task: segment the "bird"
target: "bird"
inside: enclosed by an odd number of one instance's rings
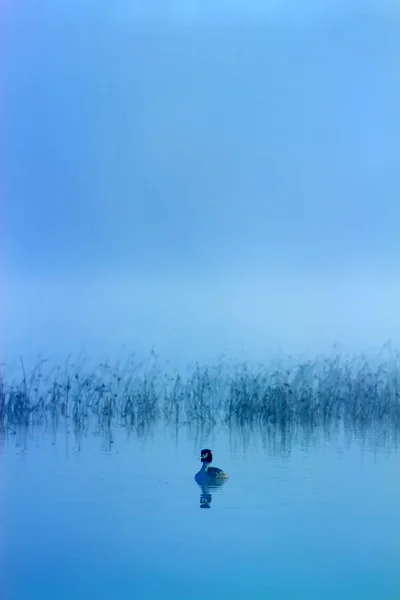
[[[195,475],[195,479],[197,483],[207,482],[210,483],[217,482],[228,478],[228,474],[221,469],[220,468],[212,467],[210,465],[213,459],[212,453],[210,449],[202,449],[200,455],[200,459],[202,463],[202,466],[199,472]]]

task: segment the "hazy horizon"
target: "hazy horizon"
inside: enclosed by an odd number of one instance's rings
[[[400,152],[400,12],[394,3],[366,2],[361,12],[357,2],[302,3],[301,12],[294,2],[248,3],[149,2],[145,6],[126,1],[113,8],[103,4],[38,0],[34,6],[3,5],[3,58],[0,71],[3,100],[2,214],[2,317],[0,321],[3,355],[17,355],[30,348],[43,353],[76,351],[85,345],[89,353],[116,351],[123,345],[143,353],[154,346],[166,357],[212,357],[229,349],[261,360],[267,351],[328,353],[335,342],[351,352],[379,348],[388,340],[400,345],[400,235],[400,177],[396,162]]]

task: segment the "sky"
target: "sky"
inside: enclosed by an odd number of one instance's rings
[[[90,353],[114,353],[122,346],[142,353],[154,346],[166,357],[204,359],[225,351],[244,352],[259,361],[268,352],[328,352],[334,343],[355,351],[378,347],[388,340],[400,341],[400,176],[397,162],[400,151],[400,13],[397,2],[282,1],[122,1],[38,0],[30,5],[19,0],[2,4],[1,117],[1,256],[2,282],[0,331],[4,357],[32,351],[65,353],[84,348]]]

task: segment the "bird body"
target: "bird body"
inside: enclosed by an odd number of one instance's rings
[[[210,482],[217,481],[223,479],[227,479],[228,475],[222,469],[210,466],[213,458],[211,450],[207,449],[203,449],[201,452],[201,458],[202,466],[200,470],[196,475],[195,478],[197,482],[206,481]]]

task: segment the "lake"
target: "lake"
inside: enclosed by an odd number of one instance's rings
[[[392,600],[400,598],[400,489],[398,477],[400,460],[396,436],[385,431],[356,431],[341,424],[328,428],[252,426],[211,427],[166,426],[162,421],[142,433],[118,425],[99,430],[89,423],[82,431],[67,420],[20,428],[5,428],[1,436],[0,465],[1,478],[0,591],[2,600],[41,600],[136,599],[169,598],[180,599],[229,598],[317,600]],[[228,472],[229,480],[217,489],[200,490],[193,477],[200,467],[199,454],[202,447],[212,448],[215,464]]]

